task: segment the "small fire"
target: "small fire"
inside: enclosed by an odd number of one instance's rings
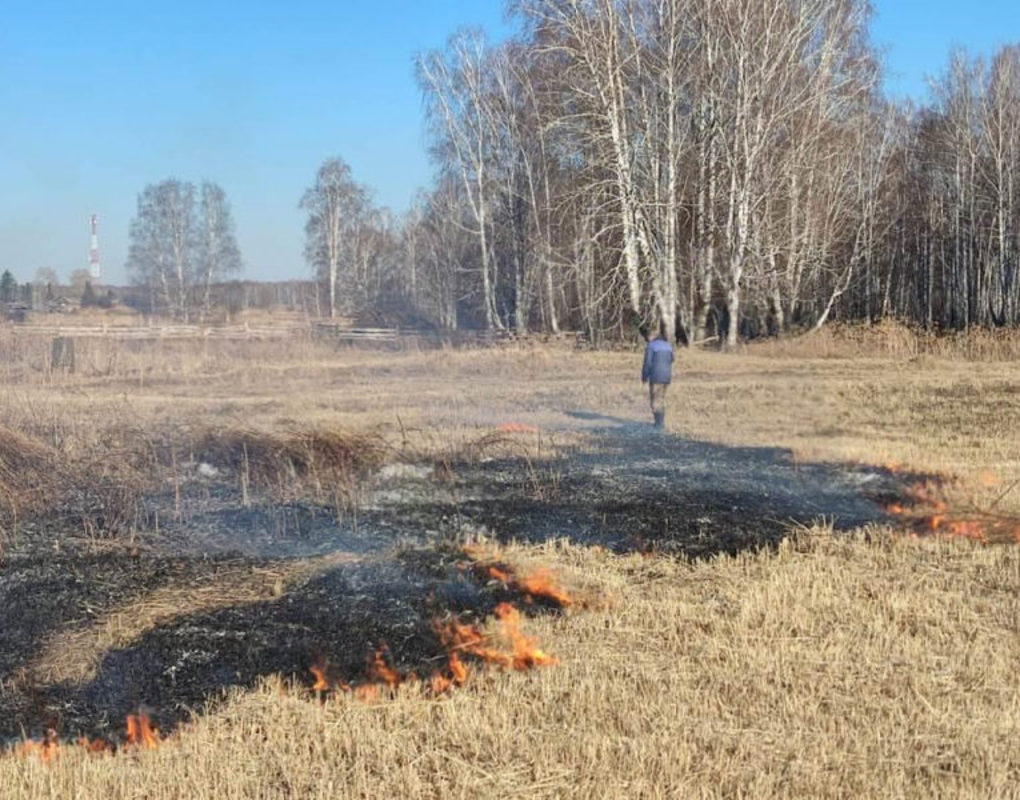
[[[957,520],[949,523],[946,527],[947,532],[952,535],[961,537],[984,543],[988,542],[988,537],[982,523],[976,520]]]
[[[469,670],[460,659],[459,654],[455,651],[450,653],[446,673],[437,671],[430,677],[428,685],[433,694],[443,694],[455,686],[461,686],[467,681]]]
[[[509,583],[512,581],[512,577],[504,570],[494,565],[488,565],[485,570],[486,572],[492,579],[501,581],[505,583]]]
[[[453,681],[437,671],[429,678],[429,687],[433,694],[438,695],[442,694],[450,690],[453,685]]]
[[[555,583],[554,576],[547,570],[542,569],[530,575],[517,578],[516,585],[529,596],[545,597],[565,607],[572,604],[572,598]]]
[[[308,668],[315,680],[310,690],[320,693],[336,690],[349,691],[359,700],[373,701],[403,685],[414,683],[433,695],[439,695],[466,683],[470,674],[469,667],[462,658],[468,656],[505,669],[523,670],[557,663],[555,659],[538,648],[532,639],[521,633],[521,614],[512,604],[503,602],[494,609],[498,624],[495,633],[486,633],[477,626],[454,619],[433,621],[433,630],[446,651],[447,664],[426,677],[413,670],[403,672],[395,667],[385,645],[368,656],[367,679],[352,686],[331,678],[327,665],[321,659]],[[541,569],[526,575],[517,575],[510,565],[495,563],[480,563],[486,557],[481,548],[468,546],[463,549],[471,560],[460,564],[460,569],[472,569],[476,576],[502,582],[509,588],[522,594],[525,602],[530,603],[536,598],[546,599],[560,607],[566,607],[574,602],[570,595],[558,585],[550,570]]]
[[[942,496],[941,491],[938,485],[927,481],[922,483],[918,483],[908,489],[907,493],[916,503],[930,509],[936,513],[941,513],[948,510],[948,505]]]
[[[457,673],[455,665],[460,665],[459,658],[456,662],[452,659],[459,652],[470,654],[487,663],[522,671],[535,667],[555,664],[556,660],[535,646],[534,640],[524,635],[520,629],[521,618],[519,610],[509,603],[501,603],[495,609],[495,614],[499,621],[498,637],[506,640],[511,646],[512,652],[507,653],[493,646],[490,640],[479,628],[452,621],[436,629],[442,641],[451,651],[451,671],[456,678]]]
[[[379,700],[380,692],[378,684],[365,683],[358,686],[354,689],[355,696],[360,700],[368,702]]]
[[[49,729],[43,741],[28,740],[18,745],[15,751],[21,758],[37,757],[44,763],[48,764],[58,758],[60,753],[60,746],[55,730]]]
[[[327,691],[330,687],[328,680],[327,681],[326,667],[324,663],[316,663],[309,668],[310,672],[315,676],[316,681],[312,688],[315,691]]]
[[[910,503],[891,503],[883,506],[887,513],[901,517],[904,523],[909,526],[914,536],[928,534],[950,537],[958,537],[981,543],[998,542],[1011,542],[1020,543],[1020,524],[1014,517],[983,511],[962,512],[950,507],[937,483],[925,482],[909,487],[905,493]],[[983,476],[979,478],[981,484],[988,485],[994,476]]]
[[[452,680],[455,685],[463,685],[466,681],[469,673],[468,669],[461,661],[457,653],[453,651],[449,657],[448,667],[452,676]]]
[[[511,656],[487,645],[488,637],[476,626],[463,624],[454,620],[444,625],[437,625],[436,629],[442,643],[454,654],[461,652],[470,654],[488,663],[492,663],[505,667],[510,667],[514,661]]]
[[[87,753],[95,755],[113,755],[114,747],[109,742],[102,739],[90,739],[84,736],[80,737],[72,744],[61,744],[55,729],[49,729],[42,740],[26,740],[13,748],[13,754],[23,758],[37,758],[47,764],[51,763],[59,757],[66,747],[76,747]],[[155,747],[159,740],[154,729],[148,728],[150,740],[154,743],[146,746]],[[129,744],[130,742],[130,732],[134,723],[130,722],[133,717],[129,717]]]
[[[99,754],[112,754],[113,750],[112,746],[104,740],[100,739],[94,739],[90,740],[85,737],[80,737],[76,743],[78,747],[90,753]]]
[[[539,433],[539,428],[525,423],[517,422],[506,422],[496,426],[497,431],[505,433],[528,433],[535,434]]]
[[[160,741],[157,729],[151,725],[151,721],[145,711],[137,714],[131,714],[126,717],[127,733],[127,744],[142,747],[149,749],[154,749],[159,746]]]
[[[404,679],[399,672],[392,668],[387,662],[384,649],[376,650],[369,664],[369,674],[370,678],[391,688],[395,687],[401,684]]]
[[[513,654],[512,667],[517,670],[524,670],[537,666],[546,666],[555,664],[556,660],[546,654],[535,646],[532,639],[523,635],[520,630],[520,613],[515,607],[508,603],[501,603],[495,608],[495,613],[501,621],[502,633],[511,641],[513,648]]]
[[[549,570],[541,569],[529,574],[521,576],[513,574],[510,568],[503,565],[496,565],[491,564],[481,567],[483,574],[491,579],[501,581],[511,589],[520,592],[525,595],[525,601],[531,603],[535,597],[548,599],[561,607],[572,605],[573,600],[569,594],[557,584],[555,575]]]

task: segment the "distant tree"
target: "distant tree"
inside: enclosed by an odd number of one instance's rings
[[[85,291],[86,286],[90,281],[90,274],[89,270],[83,268],[72,271],[69,277],[70,295],[81,297]]]
[[[131,281],[136,284],[148,286],[164,311],[184,319],[188,316],[188,290],[193,276],[194,262],[193,252],[196,234],[196,210],[194,185],[175,179],[169,179],[160,183],[147,186],[138,197],[137,213],[131,224],[129,234],[130,239],[127,268]]]
[[[39,267],[35,274],[34,283],[40,287],[45,287],[48,285],[59,285],[59,280],[57,274],[54,269],[47,267]]]
[[[317,173],[314,185],[305,192],[299,204],[300,208],[307,211],[305,257],[320,279],[327,283],[330,318],[337,315],[338,289],[341,267],[345,259],[345,250],[351,247],[353,237],[369,206],[367,189],[353,179],[349,166],[341,158],[330,158],[322,164]]]
[[[7,302],[13,302],[16,298],[17,283],[9,270],[4,270],[0,278],[0,301]]]
[[[200,229],[196,244],[196,282],[201,288],[201,313],[206,317],[211,309],[211,286],[242,270],[242,259],[236,240],[230,207],[223,189],[214,183],[203,182],[201,186],[199,218]]]
[[[86,280],[81,297],[80,305],[83,307],[92,307],[97,306],[100,304],[96,294],[95,293],[92,284],[90,280]]]
[[[170,178],[160,183],[147,186],[138,197],[138,210],[131,224],[127,267],[132,284],[148,287],[157,308],[186,320],[200,303],[204,314],[211,300],[210,288],[212,284],[241,269],[242,261],[234,233],[234,226],[225,192],[215,183],[203,182],[198,192],[192,183]]]

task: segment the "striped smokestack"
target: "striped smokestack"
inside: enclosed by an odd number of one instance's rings
[[[97,282],[101,276],[98,241],[98,219],[97,215],[93,214],[90,221],[91,227],[91,232],[89,258],[90,272],[92,279]]]

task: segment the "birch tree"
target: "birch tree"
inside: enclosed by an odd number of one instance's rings
[[[133,283],[149,286],[158,308],[186,321],[189,316],[189,290],[194,275],[197,216],[194,185],[175,179],[168,179],[158,184],[147,186],[138,197],[137,213],[131,224],[127,269]]]
[[[303,195],[298,207],[307,212],[305,258],[320,280],[326,284],[329,317],[336,318],[339,306],[338,290],[340,282],[341,268],[345,261],[345,248],[349,264],[352,234],[358,229],[368,205],[367,190],[353,179],[350,168],[341,158],[329,158],[319,167],[314,184]]]
[[[478,270],[481,280],[481,300],[486,328],[491,329],[506,328],[497,310],[492,232],[494,168],[492,158],[496,140],[496,132],[492,112],[491,59],[482,33],[477,30],[464,30],[451,37],[444,52],[434,51],[421,56],[417,62],[418,78],[424,94],[427,119],[435,140],[434,148],[440,155],[440,163],[457,177],[471,216],[472,232],[477,239]]]
[[[234,230],[234,223],[228,200],[223,189],[217,184],[205,181],[201,184],[199,218],[200,229],[196,249],[196,280],[201,289],[201,314],[206,317],[211,311],[212,285],[240,272],[242,268],[242,261]]]

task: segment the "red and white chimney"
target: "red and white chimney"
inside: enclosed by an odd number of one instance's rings
[[[94,213],[91,217],[91,234],[89,256],[90,273],[92,280],[98,282],[101,276],[101,272],[98,243],[98,234],[97,230],[98,224],[98,217]]]

